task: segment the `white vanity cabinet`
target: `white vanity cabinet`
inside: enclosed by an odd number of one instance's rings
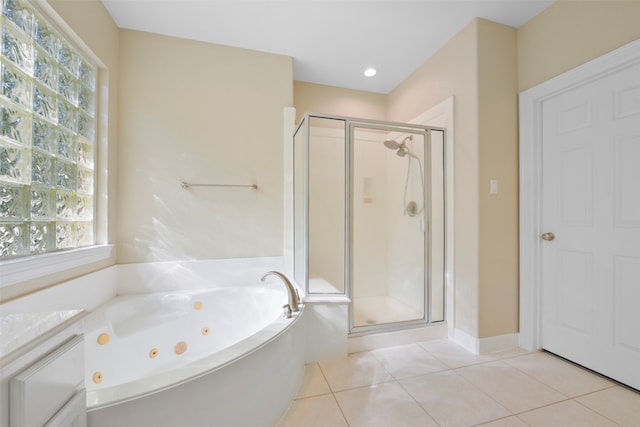
[[[84,387],[84,344],[80,321],[85,312],[77,311],[63,316],[53,315],[46,324],[37,327],[36,337],[18,347],[2,357],[0,368],[1,377],[0,393],[2,397],[1,406],[0,427],[86,427],[86,395]],[[27,319],[23,327],[24,331],[21,336],[28,332],[36,323]],[[3,322],[15,322],[14,318],[8,320],[3,316]],[[15,330],[22,327],[13,325]]]

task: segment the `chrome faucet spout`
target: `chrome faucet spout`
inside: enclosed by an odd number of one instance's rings
[[[267,277],[271,275],[276,276],[280,278],[287,288],[288,294],[288,304],[292,312],[300,312],[300,301],[296,290],[292,284],[287,277],[283,274],[279,272],[275,271],[269,271],[263,275],[261,279],[264,282]]]

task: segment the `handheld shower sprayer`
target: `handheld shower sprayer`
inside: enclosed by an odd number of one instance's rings
[[[407,141],[412,142],[413,140],[413,135],[408,135],[399,143],[392,139],[388,139],[383,142],[385,147],[392,150],[397,150],[396,155],[400,157],[408,156],[407,173],[405,183],[403,200],[404,208],[404,213],[412,217],[417,215],[423,211],[425,206],[424,199],[424,178],[422,168],[422,164],[420,158],[412,153],[407,145]],[[420,174],[420,180],[422,192],[421,192],[423,200],[422,204],[419,208],[415,201],[411,201],[407,203],[407,195],[409,184],[409,180],[411,172],[411,159],[417,160]]]

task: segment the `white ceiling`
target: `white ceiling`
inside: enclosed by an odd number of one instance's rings
[[[512,26],[517,28],[549,6],[553,0],[351,0],[346,1],[318,0],[101,0],[119,27],[286,55],[293,57],[294,79],[302,81],[381,93],[388,93],[423,63],[476,16]],[[378,72],[375,77],[367,78],[362,75],[367,67],[375,67]]]

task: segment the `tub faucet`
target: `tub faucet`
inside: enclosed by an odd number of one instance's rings
[[[279,272],[275,271],[269,271],[263,275],[261,279],[263,283],[268,276],[273,275],[279,277],[283,282],[286,286],[288,291],[288,305],[292,312],[300,312],[300,301],[299,296],[297,291],[292,284],[285,275]]]

